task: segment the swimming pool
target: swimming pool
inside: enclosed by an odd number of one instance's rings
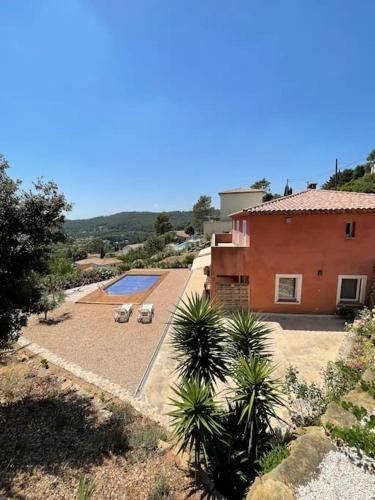
[[[160,277],[160,275],[125,275],[125,276],[106,288],[105,292],[110,295],[129,295],[141,292],[147,291]]]

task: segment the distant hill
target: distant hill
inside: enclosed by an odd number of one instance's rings
[[[92,236],[113,241],[128,239],[131,243],[135,243],[143,241],[154,232],[154,225],[158,212],[121,212],[107,216],[101,216],[89,219],[67,220],[64,227],[67,234],[76,237],[85,237]],[[175,230],[182,229],[192,220],[192,211],[174,211],[167,212],[171,223]]]

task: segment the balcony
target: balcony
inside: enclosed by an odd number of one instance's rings
[[[232,241],[232,234],[230,233],[214,233],[212,236],[211,242],[211,246],[214,247],[235,247],[234,243]]]

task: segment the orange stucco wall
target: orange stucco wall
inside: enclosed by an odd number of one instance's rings
[[[211,272],[213,296],[218,275],[244,275],[249,277],[250,283],[249,307],[256,311],[272,312],[329,314],[335,312],[338,280],[338,275],[368,275],[368,284],[372,276],[375,262],[375,214],[367,213],[355,213],[351,214],[333,214],[299,215],[291,216],[291,223],[286,223],[286,216],[272,215],[247,215],[247,247],[213,247]],[[275,274],[303,274],[301,304],[275,304]],[[354,239],[345,239],[345,224],[350,221],[356,221],[356,235]],[[240,226],[240,234],[242,230],[242,220]]]

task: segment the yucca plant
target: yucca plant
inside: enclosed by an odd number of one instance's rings
[[[92,496],[94,492],[95,492],[96,486],[95,482],[90,480],[87,476],[81,476],[77,495],[77,500],[89,500]]]
[[[281,391],[281,383],[277,380],[273,380],[271,376],[274,370],[274,367],[269,360],[257,357],[239,357],[234,374],[234,385],[232,402],[238,404],[239,414],[239,428],[241,428],[244,441],[247,443],[247,452],[252,463],[259,459],[261,452],[265,449],[267,442],[271,436],[272,429],[271,424],[271,418],[281,420],[276,413],[276,408],[285,405]]]
[[[220,421],[220,411],[213,397],[210,387],[197,377],[190,379],[183,379],[181,384],[172,388],[178,399],[171,399],[171,404],[176,408],[168,415],[172,417],[172,424],[174,436],[179,442],[179,452],[189,451],[189,454],[194,448],[195,458],[195,463],[199,464],[202,457],[207,464],[207,454],[208,448],[211,442],[216,439],[220,439],[223,431]]]
[[[226,331],[229,337],[228,341],[229,343],[228,353],[231,359],[234,364],[240,356],[249,357],[269,357],[271,353],[269,351],[269,339],[272,329],[263,321],[261,316],[248,310],[239,310],[232,313],[226,324]]]
[[[212,387],[216,379],[224,381],[228,372],[227,365],[227,356],[225,342],[225,335],[220,310],[209,300],[201,298],[197,293],[190,297],[177,308],[174,317],[171,343],[176,351],[177,370],[182,378],[198,378]]]

